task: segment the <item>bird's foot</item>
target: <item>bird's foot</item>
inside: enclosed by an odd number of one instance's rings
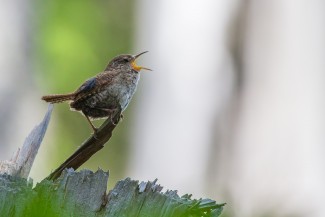
[[[110,119],[112,124],[115,126],[118,124],[114,122],[113,117],[115,116],[111,115],[110,114]]]
[[[98,128],[95,127],[92,123],[88,116],[84,114],[92,129],[94,133],[93,132],[93,137],[98,140],[97,135]]]
[[[93,129],[94,131],[92,135],[94,139],[95,137],[96,140],[100,140],[99,139],[97,136],[98,128],[95,128]]]
[[[113,120],[115,115],[118,110],[119,109],[114,108],[116,109],[106,109],[110,111],[110,113],[109,117],[113,125],[115,126],[118,124],[114,122],[116,121]]]

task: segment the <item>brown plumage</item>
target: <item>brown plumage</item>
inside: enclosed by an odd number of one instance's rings
[[[52,103],[59,103],[67,101],[70,101],[70,105],[71,109],[82,112],[96,133],[96,129],[89,119],[96,119],[110,117],[119,109],[124,112],[131,99],[136,89],[140,77],[139,73],[141,69],[151,70],[150,69],[136,65],[135,61],[138,57],[147,52],[143,52],[137,55],[120,55],[114,58],[107,66],[104,71],[93,77],[85,81],[77,90],[72,93],[64,94],[58,94],[43,96],[42,99],[47,102]]]
[[[43,96],[42,99],[43,100],[50,103],[58,103],[70,100],[73,100],[75,95],[76,94],[72,93],[70,94],[58,94]]]

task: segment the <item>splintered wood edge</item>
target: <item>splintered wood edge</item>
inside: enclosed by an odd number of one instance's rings
[[[178,194],[176,190],[168,190],[162,191],[163,187],[157,183],[157,178],[153,181],[141,182],[127,178],[116,183],[114,188],[107,193],[107,183],[109,176],[108,172],[99,169],[96,173],[85,169],[77,172],[70,168],[63,171],[60,177],[52,182],[58,189],[64,189],[59,186],[64,186],[65,192],[70,192],[65,194],[68,203],[70,198],[72,201],[72,207],[76,207],[80,206],[84,209],[83,214],[88,211],[100,213],[98,216],[149,216],[146,214],[150,213],[154,216],[179,216],[178,213],[182,216],[186,213],[191,213],[195,216],[202,216],[200,214],[214,212],[214,214],[206,216],[219,216],[225,203],[217,204],[216,201],[209,199],[191,199],[192,194],[187,194],[181,197]],[[84,201],[84,197],[79,197],[80,193],[82,195],[90,195],[92,199]],[[94,189],[88,189],[90,185]],[[89,192],[94,192],[91,196]],[[90,184],[95,182],[97,184]]]
[[[216,201],[209,199],[191,199],[191,195],[178,196],[177,191],[172,191],[168,190],[163,192],[160,185],[156,184],[157,180],[150,182],[141,182],[127,178],[116,183],[114,188],[107,193],[107,184],[109,177],[109,173],[100,169],[95,172],[88,170],[83,170],[76,172],[72,169],[65,169],[59,178],[55,180],[51,180],[45,179],[32,188],[32,184],[28,184],[26,180],[19,177],[15,177],[5,174],[0,174],[0,195],[6,195],[0,198],[0,210],[1,216],[11,216],[13,210],[21,216],[36,216],[41,213],[47,216],[95,216],[99,217],[132,216],[137,216],[141,217],[150,216],[163,216],[167,217],[186,216],[200,216],[215,217],[219,216],[225,204],[217,204]]]
[[[31,169],[36,156],[45,134],[50,120],[53,108],[53,104],[49,104],[48,109],[42,121],[39,125],[35,126],[34,128],[26,138],[22,147],[18,149],[14,156],[10,160],[0,161],[0,174],[6,173],[12,176],[18,176],[23,178],[27,178]]]

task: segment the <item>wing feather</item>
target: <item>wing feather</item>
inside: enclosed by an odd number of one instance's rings
[[[89,79],[84,82],[75,92],[75,97],[74,101],[77,102],[77,101],[85,99],[94,94],[100,91],[101,91],[102,88],[107,87],[112,81],[116,74],[115,71],[106,71],[99,74],[95,77]]]

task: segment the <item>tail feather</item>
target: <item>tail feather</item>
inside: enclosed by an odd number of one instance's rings
[[[74,93],[69,93],[71,94],[58,94],[43,96],[42,99],[43,100],[50,103],[58,103],[66,101],[73,100],[75,95]]]

